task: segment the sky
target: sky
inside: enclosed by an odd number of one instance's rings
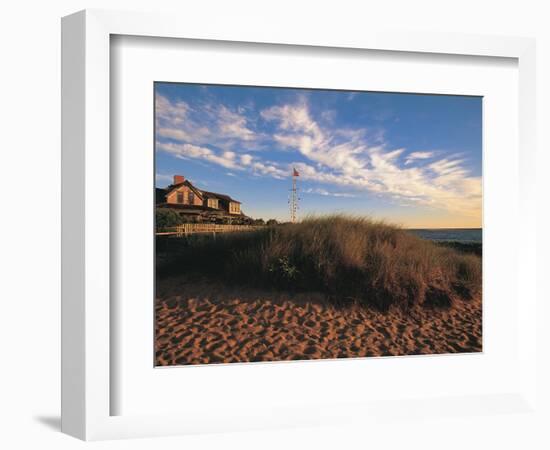
[[[482,97],[235,86],[176,83],[155,83],[155,154],[157,187],[165,187],[171,183],[174,174],[183,175],[200,189],[227,194],[242,202],[242,211],[250,217],[288,221],[290,217],[288,201],[294,167],[298,172],[299,203],[298,218],[335,213],[365,216],[397,224],[407,228],[481,228],[482,192]]]

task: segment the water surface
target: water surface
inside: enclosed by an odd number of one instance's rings
[[[482,228],[470,228],[468,229],[409,229],[406,231],[413,233],[422,238],[435,241],[453,241],[467,243],[482,243]]]

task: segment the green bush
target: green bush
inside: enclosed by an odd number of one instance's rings
[[[268,270],[273,276],[273,282],[279,286],[285,288],[292,288],[297,279],[299,275],[299,271],[295,265],[288,260],[290,259],[286,256],[284,256],[279,258],[273,262],[269,265]]]
[[[157,208],[155,212],[155,226],[157,231],[172,227],[179,225],[183,223],[183,221],[179,214],[173,210],[165,208]]]

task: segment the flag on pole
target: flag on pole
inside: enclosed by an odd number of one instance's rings
[[[299,172],[294,168],[293,169],[293,175],[294,177],[298,177],[299,176]]]

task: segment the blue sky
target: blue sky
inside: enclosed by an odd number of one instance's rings
[[[201,189],[225,193],[241,201],[243,210],[248,216],[289,220],[288,197],[293,166],[299,171],[300,205],[299,218],[311,214],[343,213],[372,216],[408,227],[481,227],[482,99],[477,97],[340,91],[166,83],[155,83],[156,137],[156,185],[166,187],[174,174],[184,175]]]

